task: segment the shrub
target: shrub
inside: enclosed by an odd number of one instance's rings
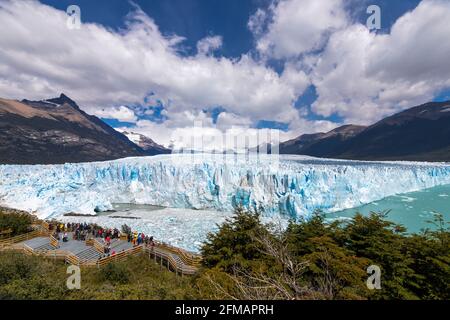
[[[110,263],[104,267],[101,271],[101,279],[105,281],[109,281],[113,283],[117,283],[124,284],[128,283],[130,280],[130,275],[129,271],[123,263]]]
[[[0,209],[0,231],[11,229],[12,233],[11,232],[10,236],[14,236],[26,233],[32,230],[31,226],[32,224],[32,216],[26,213],[16,212],[5,212]]]

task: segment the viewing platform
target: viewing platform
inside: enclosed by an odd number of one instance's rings
[[[110,263],[120,261],[132,255],[144,255],[155,262],[180,275],[192,275],[196,273],[200,265],[201,259],[198,255],[192,254],[180,249],[159,242],[155,242],[151,245],[142,244],[138,245],[134,245],[124,238],[112,239],[110,243],[110,249],[108,254],[105,253],[105,244],[101,242],[96,238],[89,238],[84,241],[74,239],[74,232],[67,232],[67,241],[60,241],[52,236],[48,223],[44,221],[36,221],[34,225],[34,231],[14,237],[0,240],[0,250],[9,250],[22,251],[27,254],[63,260],[68,264],[76,265],[82,267],[102,267]]]

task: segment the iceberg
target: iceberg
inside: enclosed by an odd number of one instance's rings
[[[282,217],[290,219],[307,219],[316,209],[332,212],[355,207],[401,193],[416,191],[440,185],[450,184],[450,163],[380,162],[337,160],[288,155],[238,156],[231,158],[220,155],[190,154],[173,154],[149,157],[127,158],[113,161],[56,165],[0,165],[0,205],[36,213],[41,218],[51,218],[70,213],[94,215],[98,212],[112,209],[114,203],[146,204],[174,208],[183,208],[229,212],[239,206],[259,211],[263,217]]]

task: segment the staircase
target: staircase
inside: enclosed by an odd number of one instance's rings
[[[173,253],[170,254],[173,259],[176,263],[177,267],[181,269],[182,268],[186,265],[185,264],[179,256]]]
[[[38,247],[34,249],[36,252],[41,253],[47,252],[53,250],[55,250],[55,247],[49,243],[45,243],[47,244],[43,244],[43,245]]]
[[[127,250],[132,248],[133,246],[130,242],[124,241],[120,241],[116,239],[115,240],[111,242],[111,252],[114,251],[117,253]]]
[[[59,241],[52,236],[49,230],[48,223],[36,219],[34,231],[18,236],[0,240],[0,250],[17,250],[24,251],[26,254],[37,255],[59,259],[63,259],[68,263],[80,266],[95,266],[99,268],[109,263],[123,260],[132,255],[136,255],[146,253],[156,261],[157,257],[161,262],[161,267],[164,260],[168,269],[182,275],[191,275],[196,273],[200,264],[200,258],[177,248],[160,243],[155,243],[154,247],[142,245],[138,246],[134,246],[124,238],[111,240],[111,255],[104,257],[103,250],[103,245],[96,239],[91,239],[87,241],[82,241],[74,240],[72,231],[68,233],[69,241],[65,242]]]
[[[76,254],[75,254],[80,260],[80,262],[95,262],[99,259],[101,258],[101,254],[93,247],[89,247],[89,248],[80,252]]]
[[[50,244],[50,238],[48,237],[37,237],[23,242],[23,244],[27,245],[30,248],[34,250],[45,250],[45,248],[48,248],[48,250],[51,250],[55,248]]]

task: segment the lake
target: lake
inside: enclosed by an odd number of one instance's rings
[[[444,215],[445,221],[450,222],[450,185],[443,185],[415,192],[406,193],[387,197],[382,200],[373,202],[359,207],[326,214],[327,218],[332,219],[345,219],[354,216],[357,211],[365,215],[371,212],[378,212],[387,210],[391,210],[387,217],[388,220],[404,225],[411,232],[417,232],[426,227],[434,227],[425,221],[433,219],[433,213],[438,212]]]

